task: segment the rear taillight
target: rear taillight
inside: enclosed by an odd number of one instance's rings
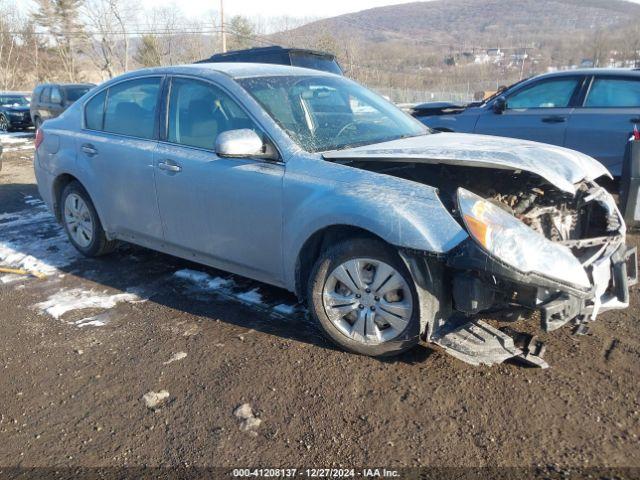
[[[35,142],[35,148],[38,149],[44,139],[44,134],[41,128],[36,131]]]

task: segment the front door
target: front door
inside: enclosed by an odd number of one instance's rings
[[[568,122],[573,109],[571,103],[581,84],[582,77],[561,77],[528,85],[507,96],[507,104],[504,112],[499,113],[489,110],[481,115],[476,125],[476,133],[518,138],[556,145],[563,146]]]
[[[261,131],[245,112],[230,96],[213,84],[189,78],[176,77],[172,81],[168,106],[166,141],[159,144],[154,158],[158,199],[166,240],[174,249],[181,250],[183,256],[200,259],[217,267],[276,284],[282,279],[282,184],[285,167],[283,163],[258,159],[219,158],[215,152],[215,138],[224,131],[249,127],[261,135]]]

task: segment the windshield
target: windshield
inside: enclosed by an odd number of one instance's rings
[[[355,83],[341,77],[325,76],[273,76],[239,79],[239,83],[258,101],[267,112],[288,134],[296,143],[309,152],[319,152],[377,143],[428,133],[428,129],[420,123],[374,93]]]
[[[22,96],[8,95],[0,95],[0,105],[7,107],[8,106],[28,106],[29,103],[26,97]]]
[[[66,88],[66,97],[69,102],[74,102],[84,95],[88,91],[93,87],[87,86],[82,87],[70,87]]]

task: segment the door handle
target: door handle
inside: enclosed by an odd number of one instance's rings
[[[562,123],[566,122],[566,117],[558,116],[548,116],[550,117],[546,117],[542,118],[542,122],[547,123]]]
[[[81,150],[88,156],[95,156],[98,152],[96,148],[91,144],[84,144],[81,146]]]
[[[177,173],[183,170],[181,166],[170,161],[163,161],[158,163],[158,167],[159,169],[167,171]]]

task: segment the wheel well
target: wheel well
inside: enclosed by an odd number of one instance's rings
[[[77,178],[69,174],[61,174],[54,180],[53,187],[53,195],[52,199],[53,203],[53,208],[55,216],[58,221],[61,221],[62,215],[61,216],[60,197],[62,192],[66,186],[70,183],[74,181],[78,181],[80,183]]]
[[[361,228],[348,225],[333,225],[324,228],[316,232],[310,237],[306,241],[301,249],[296,262],[295,281],[295,292],[299,299],[303,299],[305,294],[310,275],[316,261],[325,250],[338,242],[347,238],[373,238],[385,241],[370,231]]]

